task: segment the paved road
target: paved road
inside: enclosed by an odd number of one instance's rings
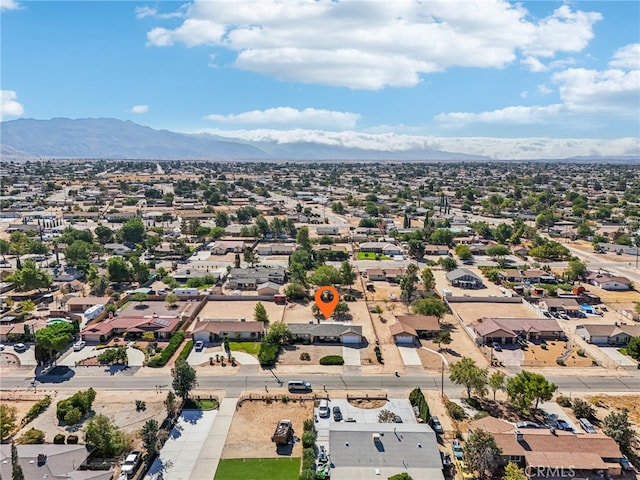
[[[441,390],[441,375],[414,374],[397,377],[393,375],[370,376],[303,374],[302,378],[312,383],[316,390],[322,390],[322,385],[331,390],[358,390],[383,389],[391,395],[403,394],[417,385],[426,390]],[[155,389],[157,385],[169,386],[172,379],[168,376],[136,376],[134,367],[127,371],[109,375],[96,370],[95,375],[87,370],[82,370],[71,376],[63,377],[49,376],[39,377],[38,387],[52,389],[82,389],[90,385],[96,388],[115,390],[138,390]],[[640,392],[640,376],[633,372],[633,376],[623,377],[547,377],[548,380],[558,385],[559,391],[565,394],[572,392]],[[279,385],[274,376],[261,373],[252,373],[247,375],[223,376],[198,376],[199,388],[224,390],[227,395],[236,396],[248,389],[261,390],[266,386],[270,389],[285,388],[288,380],[301,378],[289,375],[279,377],[283,384]],[[2,390],[28,388],[33,378],[33,371],[25,369],[24,377],[3,375],[1,386]],[[445,374],[444,383],[444,390],[451,398],[462,395],[462,387],[452,384]]]

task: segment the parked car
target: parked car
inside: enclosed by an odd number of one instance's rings
[[[334,406],[333,409],[333,417],[336,422],[342,421],[343,418],[340,407],[338,406]]]
[[[517,422],[516,424],[516,428],[520,429],[535,428],[540,428],[540,425],[534,422],[526,421],[522,421],[524,422]]]
[[[432,428],[436,434],[444,434],[444,430],[438,417],[436,416],[431,416],[430,423],[430,424]]]
[[[403,422],[402,418],[399,415],[395,415],[394,418],[394,423],[403,423]]]
[[[16,352],[23,352],[27,350],[29,348],[23,343],[16,343],[13,347]]]
[[[83,349],[86,344],[87,343],[83,340],[77,341],[79,342],[74,343],[73,348],[74,351],[79,351]]]
[[[142,455],[141,451],[132,451],[126,458],[121,468],[121,472],[126,474],[130,478],[134,476],[140,464],[142,459]]]
[[[626,456],[623,456],[620,460],[620,462],[621,466],[624,471],[632,471],[636,472],[634,467]]]
[[[454,456],[457,460],[463,460],[464,458],[464,453],[463,448],[459,440],[455,439],[452,442],[452,449]]]
[[[321,419],[322,418],[326,418],[330,417],[330,411],[327,399],[323,399],[319,401],[318,413]]]
[[[5,346],[4,344],[0,344],[0,351],[4,351],[5,347]]]
[[[569,423],[564,420],[560,419],[557,420],[558,426],[558,428],[564,431],[573,431],[573,429]]]
[[[202,341],[196,341],[194,345],[194,349],[197,351],[202,351],[204,347],[204,342]]]
[[[492,345],[493,350],[498,351],[496,352],[501,352],[502,350],[501,345],[499,343],[495,342]]]

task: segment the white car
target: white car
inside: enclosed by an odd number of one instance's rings
[[[75,343],[74,342],[73,349],[75,351],[79,351],[83,349],[86,344],[86,342],[82,340],[79,341]]]

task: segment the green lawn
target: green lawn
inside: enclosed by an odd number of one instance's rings
[[[188,399],[185,403],[184,409],[196,409],[205,411],[208,410],[214,410],[218,408],[218,401],[214,399],[199,399],[201,400],[193,399]]]
[[[270,458],[268,459],[231,459],[221,460],[217,469],[214,480],[263,480],[267,479],[290,480],[298,480],[300,471],[300,458]]]
[[[358,252],[357,255],[357,259],[360,260],[388,260],[392,258],[386,255],[378,254],[371,252]]]
[[[260,347],[260,342],[229,342],[229,346],[232,351],[243,351],[250,354],[257,355],[259,351]]]

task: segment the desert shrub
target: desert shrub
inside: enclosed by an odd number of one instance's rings
[[[43,412],[46,410],[51,403],[51,397],[47,394],[43,399],[34,404],[25,416],[23,420],[23,424],[27,424],[39,416]]]
[[[71,434],[73,435],[68,435],[66,442],[68,444],[78,444],[78,441],[79,439],[77,435]]]
[[[58,433],[60,434],[56,434],[53,440],[53,443],[56,444],[64,444],[65,442],[65,436],[66,435]]]
[[[135,400],[136,410],[137,411],[142,411],[146,410],[146,402],[142,400]]]
[[[544,350],[548,350],[548,349],[547,345],[543,343],[542,345],[541,343],[541,349]]]
[[[194,343],[193,340],[188,340],[179,355],[178,359],[185,360],[191,352],[193,348]]]
[[[565,366],[565,361],[561,358],[557,358],[556,361],[557,365],[561,366]]]
[[[16,443],[21,444],[43,444],[45,439],[45,435],[43,431],[33,428],[31,428],[16,440]]]
[[[570,398],[566,396],[560,395],[556,398],[556,403],[561,406],[566,408],[570,408],[572,406],[572,402]]]
[[[466,414],[461,406],[454,402],[447,400],[446,403],[446,407],[449,414],[453,419],[458,420],[463,420],[466,416]]]
[[[478,420],[486,417],[490,415],[489,414],[487,411],[480,411],[474,416],[474,420]]]
[[[588,402],[580,398],[576,398],[573,402],[572,407],[571,407],[574,414],[577,418],[582,418],[591,419],[595,417],[595,411],[593,406]]]
[[[281,399],[282,403],[287,404],[289,401],[289,397],[285,394],[284,393],[281,397]]]
[[[322,365],[342,365],[344,364],[344,360],[342,356],[336,355],[330,355],[328,356],[322,357],[319,362]]]
[[[409,398],[411,405],[418,408],[419,416],[425,423],[429,421],[430,417],[430,410],[423,393],[419,387],[418,387],[410,392]]]
[[[88,390],[76,392],[75,394],[67,399],[59,401],[57,404],[56,416],[59,421],[71,424],[77,423],[83,415],[85,415],[91,410],[96,394],[95,390],[93,388],[89,388]]]
[[[577,355],[581,357],[586,357],[586,354],[584,350],[582,349],[578,349],[577,351]]]
[[[300,360],[306,361],[310,361],[311,359],[311,357],[309,353],[308,352],[304,352],[300,354]]]
[[[308,430],[303,432],[302,439],[303,448],[312,448],[315,443],[317,437],[317,433],[314,431]]]
[[[303,430],[306,431],[315,431],[314,419],[305,419],[303,425]]]
[[[477,398],[471,397],[469,398],[463,398],[462,401],[471,407],[477,410],[481,410],[481,405],[479,400]]]
[[[381,352],[381,350],[379,346],[375,346],[374,350],[378,363],[382,364],[384,363],[383,358]]]

